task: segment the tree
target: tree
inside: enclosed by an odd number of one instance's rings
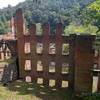
[[[97,33],[100,33],[100,0],[96,0],[96,1],[89,5],[88,9],[89,11],[90,16],[93,16],[91,18],[91,22],[96,26],[98,27]]]
[[[8,23],[0,22],[0,34],[4,34],[8,32],[9,32],[10,28],[9,30]]]

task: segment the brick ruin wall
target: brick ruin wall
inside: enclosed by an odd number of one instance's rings
[[[15,20],[15,25],[17,33],[18,53],[19,59],[20,77],[29,82],[38,82],[39,78],[42,82],[40,83],[43,84],[46,86],[50,86],[50,81],[53,80],[54,80],[55,84],[55,87],[61,87],[63,82],[69,81],[68,82],[68,87],[73,89],[78,92],[81,91],[92,91],[92,77],[91,70],[90,70],[94,63],[94,57],[93,42],[95,40],[95,36],[91,35],[77,35],[73,34],[69,36],[62,36],[63,25],[61,23],[57,24],[56,29],[55,35],[50,35],[50,25],[47,23],[42,25],[42,31],[43,35],[42,36],[38,36],[36,35],[37,31],[37,28],[35,24],[30,25],[29,28],[29,34],[27,34],[25,35],[24,27],[25,27],[23,14],[21,9],[19,9],[16,11]],[[62,55],[62,47],[63,43],[68,44],[69,46],[69,51],[68,55]],[[65,63],[65,66],[69,68],[69,72],[65,74],[62,73],[62,64]],[[42,53],[39,53],[39,55],[36,51],[37,47],[37,45],[41,44],[40,47],[44,46],[43,47],[43,49]],[[53,51],[53,55],[49,53],[50,43],[54,43]],[[43,64],[43,68],[40,72],[40,70],[37,70],[38,63],[37,62],[40,61],[41,65],[40,63],[41,67]],[[56,69],[52,72],[49,71],[50,61],[51,63],[52,61],[51,66],[55,68]],[[26,44],[31,46],[26,46],[30,48],[28,51],[28,53],[25,53],[25,45]],[[25,67],[26,65],[26,69]]]

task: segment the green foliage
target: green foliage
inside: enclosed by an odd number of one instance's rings
[[[93,10],[97,11],[97,14],[100,14],[100,0],[96,0],[96,1],[92,3],[89,7],[92,11]]]
[[[82,100],[100,100],[100,93],[92,93],[94,94],[89,93],[85,94],[87,93],[83,94],[80,96],[84,99]]]
[[[6,22],[2,22],[1,20],[0,25],[0,34],[4,34],[8,32],[9,32],[10,28],[9,30],[8,23]]]
[[[98,34],[100,34],[100,0],[97,0],[91,4],[87,7],[87,10],[88,12],[86,17],[89,16],[89,23],[90,23],[97,27],[99,29],[95,32]]]
[[[87,7],[88,13],[87,15],[89,16],[89,21],[90,19],[89,23],[90,23],[95,26],[96,26],[98,30],[96,32],[97,35],[96,40],[94,44],[95,49],[99,50],[100,48],[100,0],[95,0],[95,2],[94,2]],[[93,95],[93,97],[94,97],[94,96]]]
[[[36,0],[26,0],[25,2],[21,3],[20,3],[16,6],[15,7],[11,7],[10,4],[7,8],[1,9],[0,10],[0,34],[2,34],[8,31],[7,26],[7,21],[9,21],[15,12],[17,8],[22,8],[25,15],[26,22],[27,26],[28,24],[37,23],[44,23],[49,22],[52,27],[51,28],[53,34],[55,31],[55,27],[56,23],[62,22],[66,27],[65,32],[66,34],[73,33],[91,33],[95,33],[93,32],[99,33],[100,27],[100,14],[99,10],[100,0],[67,0],[67,3],[66,0],[37,0],[37,3]],[[75,22],[77,24],[72,24]],[[74,31],[73,29],[74,27]],[[94,3],[91,3],[92,2]],[[94,27],[95,26],[97,27]]]
[[[41,23],[37,23],[36,26],[36,35],[40,36],[44,33],[43,32]]]
[[[95,34],[97,30],[97,27],[93,26],[90,24],[86,26],[87,25],[77,25],[76,23],[72,23],[68,26],[66,26],[64,31],[65,35],[74,34],[74,33],[79,34]]]

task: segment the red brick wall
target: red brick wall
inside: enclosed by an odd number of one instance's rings
[[[36,24],[30,25],[29,30],[30,35],[26,36],[24,34],[24,28],[23,30],[24,20],[23,15],[21,9],[20,9],[16,11],[15,20],[15,24],[17,32],[18,44],[18,51],[20,70],[20,77],[25,78],[27,75],[32,77],[32,81],[35,82],[36,82],[39,77],[44,79],[43,84],[47,86],[49,85],[49,79],[54,79],[56,82],[56,87],[61,87],[61,84],[62,80],[69,81],[69,87],[73,89],[75,89],[75,91],[91,91],[92,87],[92,78],[90,69],[93,65],[94,56],[93,53],[92,47],[92,43],[94,40],[94,36],[82,35],[84,36],[70,35],[69,37],[65,37],[60,34],[62,34],[63,26],[61,23],[57,24],[56,29],[56,35],[54,36],[50,36],[50,25],[47,23],[42,26],[43,32],[43,36],[36,36]],[[68,74],[63,75],[61,72],[62,61],[63,62],[69,63],[69,69],[70,73]],[[56,53],[55,55],[51,55],[48,53],[49,45],[50,42],[54,42],[56,45]],[[69,43],[69,55],[67,56],[63,56],[62,53],[62,43]],[[54,73],[49,73],[49,69],[48,66],[50,61],[54,61],[56,64],[56,72]],[[38,42],[44,43],[43,44],[43,54],[39,55],[36,52],[36,46]],[[24,46],[25,42],[30,42],[31,46],[31,50],[30,54],[25,54],[24,51]],[[31,65],[32,69],[30,71],[26,71],[24,70],[25,62],[26,59],[30,59],[31,61]],[[36,69],[37,64],[36,66],[38,60],[41,60],[43,63],[43,70],[42,72],[38,72]]]
[[[50,25],[47,23],[42,26],[43,28],[43,36],[36,36],[36,28],[35,24],[34,24],[29,27],[29,31],[30,35],[28,36],[23,35],[23,27],[22,27],[24,23],[23,19],[23,15],[21,11],[22,10],[18,10],[17,9],[15,18],[16,24],[18,42],[18,53],[19,57],[20,73],[20,77],[24,78],[28,75],[32,77],[32,81],[34,82],[34,81],[36,82],[39,77],[43,78],[44,80],[43,84],[47,86],[49,85],[49,79],[54,79],[56,81],[56,85],[57,87],[61,87],[61,84],[62,80],[68,80],[68,75],[64,74],[66,75],[61,74],[61,70],[62,62],[68,62],[69,64],[69,56],[63,56],[62,53],[62,43],[69,43],[69,37],[64,37],[60,34],[62,34],[62,28],[63,28],[61,23],[57,24],[56,29],[56,36],[50,36]],[[50,42],[54,42],[56,45],[56,53],[55,55],[51,55],[48,53],[49,45]],[[56,64],[56,72],[51,74],[50,72],[49,74],[49,70],[48,66],[50,61],[54,61]],[[43,53],[42,55],[38,55],[36,52],[36,46],[38,42],[44,43],[43,44]],[[24,70],[25,60],[25,59],[29,59],[33,62],[31,62],[31,67],[32,67],[31,71],[28,71],[28,72]],[[29,54],[25,54],[24,51],[24,43],[26,42],[30,42],[31,46],[31,53]],[[36,69],[36,65],[38,60],[41,60],[43,63],[43,72],[38,72]]]
[[[75,50],[75,90],[78,91],[92,91],[92,78],[91,71],[90,69],[92,68],[94,59],[94,55],[92,47],[94,39],[94,36],[88,36],[82,35],[84,36],[78,36],[76,37]]]
[[[24,42],[23,33],[24,35],[23,31],[24,31],[23,27],[24,21],[23,14],[21,9],[18,9],[16,12],[15,19],[14,17],[16,30],[17,35],[16,33],[17,38],[18,50],[18,54],[19,62],[20,70],[19,68],[20,72],[19,75],[20,73],[20,77],[23,77],[23,69],[24,65],[23,67],[24,60],[23,59],[25,58],[23,50],[24,48]]]

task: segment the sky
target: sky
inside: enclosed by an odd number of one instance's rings
[[[26,1],[24,0],[0,0],[0,8],[7,7],[10,3],[10,5],[14,6],[21,2]]]

